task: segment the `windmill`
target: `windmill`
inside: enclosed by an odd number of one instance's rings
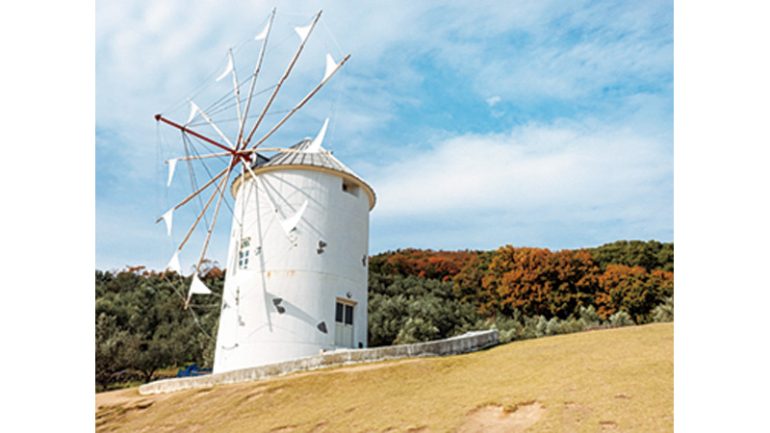
[[[228,51],[226,67],[213,80],[218,83],[230,77],[233,89],[206,109],[189,100],[190,111],[187,121],[181,124],[162,114],[155,115],[156,121],[176,129],[181,133],[186,155],[168,160],[168,186],[172,183],[177,163],[183,161],[188,164],[216,160],[225,165],[220,170],[206,171],[208,177],[181,200],[162,215],[156,222],[165,221],[170,236],[174,213],[196,200],[201,208],[174,251],[168,268],[181,274],[180,254],[189,243],[193,231],[204,221],[205,235],[192,277],[185,308],[193,297],[212,293],[201,280],[200,273],[223,202],[233,212],[213,372],[229,371],[293,359],[340,348],[361,348],[367,345],[367,296],[368,214],[375,204],[375,192],[365,181],[322,146],[330,122],[327,117],[313,139],[304,139],[289,147],[267,147],[262,145],[314,97],[350,58],[347,54],[338,62],[328,53],[322,78],[300,101],[291,106],[273,126],[261,132],[281,89],[294,68],[321,16],[319,11],[307,25],[294,28],[299,44],[276,84],[260,92],[255,92],[276,13],[274,8],[263,30],[254,39],[260,42],[258,59],[247,82],[239,83],[232,50]],[[235,107],[237,126],[228,135],[212,113]],[[269,94],[255,117],[253,105],[255,94]],[[211,153],[188,152],[195,144],[207,146]],[[227,193],[234,199],[233,207],[228,204]],[[201,132],[204,125],[214,134]],[[248,89],[243,96],[241,91],[248,81]]]

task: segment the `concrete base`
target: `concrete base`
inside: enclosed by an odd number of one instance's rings
[[[167,379],[149,383],[139,387],[140,394],[144,395],[175,392],[188,389],[212,387],[216,385],[238,383],[258,380],[285,375],[293,372],[315,370],[321,368],[368,362],[373,362],[412,357],[443,356],[473,352],[497,345],[500,339],[496,330],[470,332],[462,335],[446,339],[420,343],[372,348],[337,351],[299,359],[268,365],[196,377]]]

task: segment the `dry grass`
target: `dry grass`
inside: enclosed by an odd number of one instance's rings
[[[398,361],[305,373],[261,382],[220,386],[212,389],[194,390],[157,396],[140,396],[135,388],[96,395],[97,432],[407,432],[486,431],[494,425],[496,431],[525,432],[668,432],[673,430],[673,324],[653,324],[644,326],[589,332],[516,342],[478,353],[451,357]]]

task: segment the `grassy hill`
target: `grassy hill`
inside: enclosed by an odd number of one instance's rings
[[[267,381],[223,386],[156,396],[140,396],[135,388],[96,395],[96,423],[98,432],[443,432],[668,432],[673,430],[673,324],[667,323],[596,331],[515,342],[477,353],[443,358],[413,359],[362,365],[292,375]]]

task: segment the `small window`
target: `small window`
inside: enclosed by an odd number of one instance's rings
[[[335,322],[343,324],[348,325],[353,325],[353,305],[345,304],[337,301],[336,306]]]
[[[335,321],[341,323],[343,322],[343,317],[344,305],[338,302],[337,304],[336,302],[336,308]]]
[[[359,192],[359,187],[357,184],[350,182],[346,180],[343,180],[342,185],[342,190],[345,192],[354,196],[358,196]]]
[[[247,250],[241,250],[243,251],[239,251],[239,269],[245,269],[248,267],[249,259],[249,251]]]
[[[250,237],[246,237],[241,239],[240,244],[240,249],[238,253],[238,269],[248,269],[250,250],[249,252],[250,241]]]

